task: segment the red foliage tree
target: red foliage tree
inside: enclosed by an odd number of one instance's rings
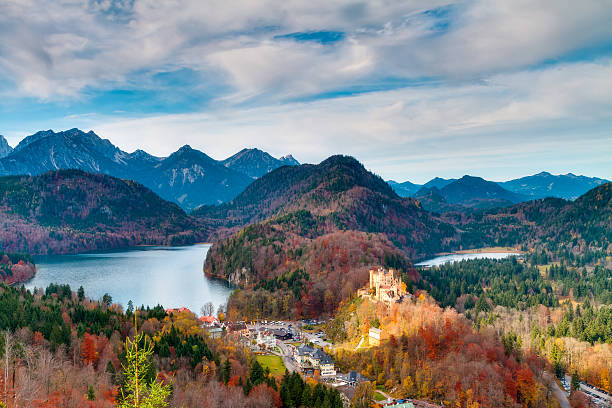
[[[94,365],[97,363],[99,356],[96,345],[96,340],[95,336],[85,332],[84,338],[82,344],[82,352],[81,354],[83,359],[86,364],[90,364]]]

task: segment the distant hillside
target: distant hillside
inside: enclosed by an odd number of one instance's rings
[[[458,179],[444,179],[439,177],[435,177],[435,178],[429,181],[422,186],[425,188],[435,188],[441,189],[443,188],[449,184],[457,180]]]
[[[526,197],[516,194],[504,189],[495,183],[476,177],[466,175],[460,179],[452,182],[440,189],[440,193],[449,203],[463,205],[468,207],[483,208],[505,205],[525,201]]]
[[[414,196],[414,198],[419,201],[426,210],[431,212],[440,214],[455,211],[459,212],[467,210],[467,207],[459,204],[452,204],[447,202],[445,198],[437,187],[428,188],[422,187]]]
[[[400,197],[414,197],[420,190],[424,188],[424,192],[433,189],[440,189],[453,182],[457,179],[445,179],[436,177],[423,185],[416,184],[409,181],[401,182],[402,183],[391,180],[387,182]]]
[[[193,220],[176,205],[163,200],[147,188],[135,182],[98,174],[89,174],[79,170],[61,170],[37,176],[12,176],[0,178],[0,211],[3,227],[0,231],[0,249],[11,252],[26,252],[34,254],[61,253],[71,253],[92,250],[126,247],[144,244],[179,244],[192,243],[204,236],[203,229],[197,228]]]
[[[479,177],[474,177],[466,175],[460,179],[452,182],[439,189],[435,187],[429,189],[424,187],[415,194],[415,198],[419,200],[425,209],[439,213],[449,211],[459,210],[463,207],[474,209],[504,207],[527,200],[527,198],[518,194],[506,190],[493,182],[487,181]]]
[[[0,176],[13,175],[38,175],[48,171],[63,169],[78,169],[91,173],[99,173],[135,180],[151,189],[163,198],[181,205],[185,209],[190,210],[204,204],[217,204],[229,201],[245,189],[253,181],[253,176],[235,170],[188,146],[184,146],[176,152],[166,158],[155,157],[141,150],[130,153],[124,152],[107,140],[101,138],[92,131],[86,133],[78,129],[72,129],[63,132],[41,131],[25,138],[11,151],[7,149],[6,158],[1,154],[4,139],[0,139]],[[278,160],[261,151],[261,156],[242,160],[244,170],[259,169],[257,174],[295,161],[291,156]],[[274,165],[267,163],[269,157]]]
[[[300,165],[297,161],[290,156],[280,159],[276,159],[269,154],[258,149],[245,149],[222,161],[225,166],[239,172],[247,175],[252,178],[258,178],[281,166],[288,165]]]
[[[0,158],[2,158],[6,156],[11,153],[13,149],[12,148],[8,143],[6,139],[1,135],[0,136]]]
[[[422,185],[415,184],[410,182],[411,181],[407,181],[400,183],[392,180],[386,181],[400,197],[409,197],[413,196],[416,192],[422,188]]]
[[[589,250],[608,252],[612,249],[612,183],[606,183],[589,191],[573,202],[557,198],[548,198],[521,203],[508,207],[461,215],[449,214],[442,217],[449,222],[458,225],[463,231],[461,242],[467,246],[479,245],[483,244],[504,246],[523,245],[527,248],[540,247],[555,250],[565,250],[571,253],[584,254]]]
[[[571,173],[564,175],[553,175],[547,172],[542,172],[534,175],[499,183],[497,184],[510,191],[535,199],[549,197],[558,197],[573,200],[591,189],[610,181],[594,177],[578,176]]]

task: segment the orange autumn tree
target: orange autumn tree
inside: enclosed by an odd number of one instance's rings
[[[84,361],[87,364],[95,365],[99,359],[99,355],[97,350],[95,336],[85,332],[84,338],[82,344],[82,352],[81,354]]]

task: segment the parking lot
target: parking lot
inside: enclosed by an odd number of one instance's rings
[[[594,387],[586,383],[580,381],[580,390],[585,393],[598,408],[603,407],[607,408],[612,407],[612,395],[596,387]],[[565,376],[565,379],[561,381],[563,385],[567,392],[570,392],[571,376]]]

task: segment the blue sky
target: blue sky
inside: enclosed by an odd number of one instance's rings
[[[612,178],[612,30],[612,3],[586,0],[514,1],[331,1],[112,0],[6,0],[0,3],[0,130],[13,146],[25,136],[41,129],[90,128],[128,152],[139,148],[164,156],[186,143],[220,159],[246,147],[259,147],[277,156],[291,153],[302,162],[317,162],[334,153],[352,154],[384,178],[422,182],[434,176],[457,177],[467,173],[501,181],[545,170],[555,173],[575,173]]]

